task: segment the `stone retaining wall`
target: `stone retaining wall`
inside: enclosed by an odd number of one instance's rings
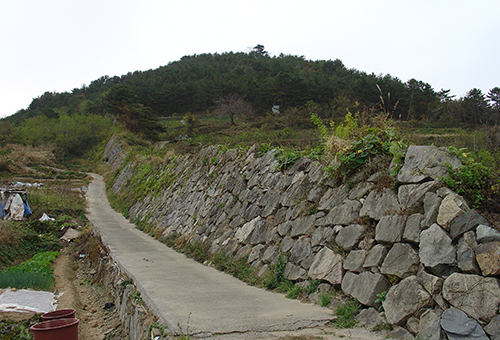
[[[365,176],[361,171],[337,186],[331,179],[326,179],[322,164],[304,157],[285,173],[277,171],[276,149],[258,158],[256,146],[244,153],[213,146],[204,149],[197,155],[179,156],[155,167],[146,176],[150,183],[160,183],[142,199],[134,204],[129,211],[131,221],[142,221],[155,225],[154,236],[167,236],[175,232],[196,241],[207,242],[212,253],[223,250],[239,258],[248,257],[248,261],[260,276],[277,262],[280,253],[290,253],[284,276],[295,282],[317,279],[343,290],[345,294],[357,299],[367,308],[378,308],[377,295],[387,291],[383,305],[386,321],[404,327],[415,335],[454,333],[443,325],[442,316],[457,309],[478,322],[478,329],[485,325],[489,333],[499,332],[500,285],[497,278],[500,273],[500,233],[466,203],[464,198],[442,185],[438,179],[446,173],[447,164],[457,169],[461,162],[444,149],[427,146],[409,146],[403,167],[397,176],[397,189],[386,186],[389,170]],[[119,195],[132,195],[130,182],[140,165],[132,162],[127,164],[115,157],[118,161],[109,165],[118,170],[112,190]],[[123,149],[114,139],[106,148],[110,154],[117,148]]]

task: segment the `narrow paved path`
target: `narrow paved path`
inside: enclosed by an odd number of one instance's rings
[[[110,250],[113,258],[134,281],[143,299],[159,318],[161,323],[167,326],[172,333],[179,334],[186,333],[189,326],[189,335],[209,336],[215,334],[227,334],[281,331],[287,331],[324,325],[333,318],[332,312],[328,309],[288,299],[281,295],[250,286],[229,275],[225,274],[187,258],[138,230],[121,215],[111,209],[105,194],[105,188],[102,177],[98,175],[93,175],[93,180],[87,192],[88,217]]]

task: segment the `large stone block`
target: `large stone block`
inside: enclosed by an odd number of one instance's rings
[[[376,220],[380,220],[383,216],[392,214],[397,213],[400,209],[400,207],[397,196],[391,189],[386,188],[381,190],[374,190],[369,193],[359,213],[361,217],[367,216]]]
[[[461,162],[457,157],[453,155],[445,148],[440,148],[433,146],[418,146],[410,145],[406,153],[404,164],[397,177],[398,181],[404,183],[418,183],[430,178],[438,180],[448,172],[448,164],[452,166],[453,169],[457,169],[461,167]]]
[[[435,312],[431,309],[424,312],[420,318],[418,338],[420,339],[437,340],[442,340],[442,332],[440,324],[440,316]]]
[[[489,340],[484,331],[477,321],[468,317],[464,312],[459,309],[453,308],[444,311],[441,317],[440,325],[446,333],[449,340],[470,339]]]
[[[248,242],[253,231],[264,223],[264,219],[263,219],[259,216],[257,217],[256,217],[252,220],[246,223],[240,228],[239,227],[236,231],[235,237],[238,242],[242,243],[246,243]]]
[[[440,226],[434,223],[431,227],[421,232],[419,253],[420,261],[427,267],[437,270],[440,265],[453,265],[456,261],[456,252],[454,247],[452,244],[452,240]]]
[[[488,243],[482,244],[477,247],[476,254],[476,259],[482,272],[483,276],[494,276],[500,274],[500,242],[496,241]]]
[[[488,323],[494,316],[498,314],[498,310],[500,303],[500,287],[497,278],[486,278],[478,275],[454,273],[444,281],[442,292],[444,298],[453,306],[460,309],[473,318],[481,322]]]
[[[448,230],[452,221],[456,218],[466,213],[470,209],[467,203],[463,197],[455,193],[449,193],[443,200],[440,205],[438,214],[437,219],[437,223],[444,228]]]
[[[326,223],[330,225],[347,225],[353,223],[359,216],[359,212],[361,208],[361,203],[358,201],[351,200],[347,200],[339,205],[332,208],[328,215],[325,218]]]
[[[478,225],[488,225],[488,221],[475,210],[470,210],[456,218],[451,222],[450,227],[450,236],[455,240],[462,236],[466,232],[471,230],[475,230]]]
[[[291,247],[289,261],[294,264],[299,265],[302,261],[302,260],[306,258],[312,254],[312,248],[310,243],[310,239],[306,237],[302,237],[296,242],[292,248]]]
[[[391,249],[385,258],[384,262],[380,268],[380,273],[387,275],[394,275],[400,278],[405,278],[412,275],[416,274],[418,270],[420,261],[417,253],[412,246],[406,243],[396,243]]]
[[[403,185],[398,188],[398,197],[400,205],[403,210],[408,213],[419,212],[423,212],[423,202],[425,194],[430,191],[434,191],[439,187],[440,183],[437,181],[430,181],[419,184],[411,184]]]
[[[422,308],[430,305],[432,300],[431,296],[418,281],[416,276],[410,276],[402,281],[398,284],[390,288],[383,303],[384,308],[388,322],[393,324],[402,325],[409,317]]]
[[[417,213],[409,216],[407,218],[402,240],[406,242],[409,242],[414,244],[418,244],[420,240],[421,224],[425,217],[421,214]]]
[[[345,251],[349,251],[353,249],[353,247],[357,244],[364,232],[364,227],[361,225],[355,224],[341,229],[338,233],[335,240],[338,245],[342,247]]]
[[[365,272],[358,274],[350,272],[346,272],[342,281],[342,289],[344,293],[358,300],[361,304],[373,307],[377,307],[379,303],[375,303],[378,294],[388,290],[390,286],[390,283],[385,276],[377,273]]]
[[[377,244],[369,251],[364,262],[363,267],[366,268],[377,267],[381,265],[386,256],[388,252],[388,247],[385,246],[381,244]]]
[[[376,242],[393,244],[401,241],[406,223],[407,217],[406,215],[393,215],[391,216],[383,216],[377,224],[375,238]]]
[[[325,247],[317,253],[311,266],[308,272],[308,277],[315,279],[324,280],[329,282],[334,285],[342,284],[343,270],[343,258],[341,255],[334,252],[330,249]]]
[[[366,250],[357,250],[355,251],[351,251],[346,258],[343,265],[345,270],[358,273],[362,271],[363,267],[363,264],[367,254]]]

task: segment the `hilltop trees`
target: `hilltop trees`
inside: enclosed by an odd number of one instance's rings
[[[273,57],[259,43],[247,53],[238,52],[192,55],[153,70],[130,72],[121,76],[104,76],[68,93],[55,93],[47,92],[34,100],[28,108],[9,118],[9,122],[14,123],[32,117],[41,116],[56,118],[66,114],[84,114],[111,115],[132,131],[154,136],[155,132],[160,131],[156,121],[158,117],[211,112],[228,115],[232,125],[237,114],[241,117],[250,113],[263,116],[269,113],[274,104],[279,104],[282,112],[301,112],[311,103],[322,109],[317,113],[323,118],[338,120],[345,115],[346,109],[355,107],[369,114],[375,114],[381,110],[393,119],[402,120],[423,120],[439,124],[472,125],[490,125],[499,123],[500,88],[492,88],[486,97],[480,90],[473,89],[463,98],[455,99],[444,91],[436,92],[430,84],[413,78],[405,82],[390,75],[375,75],[348,68],[339,60],[308,60],[301,56],[281,54]],[[237,93],[241,100],[228,98]],[[235,105],[241,107],[230,110]]]

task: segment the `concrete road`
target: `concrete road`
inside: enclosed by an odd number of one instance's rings
[[[225,274],[187,258],[140,231],[120,214],[111,209],[105,194],[105,186],[101,176],[95,174],[87,192],[88,217],[110,250],[113,258],[133,280],[147,305],[174,334],[186,334],[189,326],[189,334],[207,337],[217,334],[253,334],[265,332],[288,331],[324,325],[333,318],[333,313],[328,309],[288,299],[281,295],[250,286],[229,275]]]

